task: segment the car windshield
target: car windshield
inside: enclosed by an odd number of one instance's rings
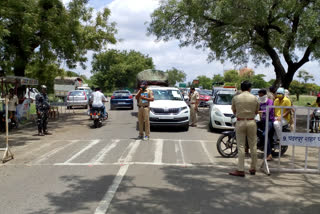
[[[251,94],[256,95],[258,95],[258,91],[260,90],[251,90]]]
[[[72,91],[70,94],[70,96],[84,96],[84,91]]]
[[[212,91],[210,90],[201,90],[200,93],[200,95],[207,95],[211,96],[212,95]]]
[[[217,94],[215,100],[215,104],[220,105],[231,105],[232,103],[233,94]]]
[[[181,94],[179,90],[160,90],[152,89],[155,101],[156,100],[174,100],[181,101],[183,100]]]
[[[130,92],[128,91],[116,91],[115,90],[114,95],[124,94],[128,94],[129,96]]]

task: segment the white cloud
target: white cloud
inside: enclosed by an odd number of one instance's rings
[[[187,81],[191,81],[200,75],[204,75],[211,77],[215,74],[222,74],[224,69],[232,69],[236,66],[229,62],[222,64],[220,62],[216,61],[209,63],[207,61],[208,52],[196,49],[193,47],[179,48],[178,41],[161,42],[155,42],[155,37],[151,36],[150,37],[146,36],[147,30],[146,22],[150,22],[150,14],[159,6],[159,0],[114,0],[110,3],[103,5],[103,7],[99,0],[99,8],[94,8],[101,11],[104,7],[108,7],[111,11],[111,20],[117,23],[118,34],[117,37],[123,39],[123,41],[115,45],[108,46],[108,48],[114,48],[122,50],[129,50],[133,49],[149,56],[153,58],[155,64],[157,69],[166,70],[174,67],[184,71],[187,73]],[[266,81],[275,77],[274,69],[272,65],[268,67],[261,66],[255,67],[254,63],[249,63],[248,66],[254,69],[257,74],[262,74],[266,75]],[[302,67],[315,76],[316,81],[320,81],[320,76],[317,75],[319,64],[316,62],[310,62]],[[86,75],[90,75],[92,53],[88,53],[88,67],[85,72],[79,68],[77,70]],[[92,7],[96,5],[97,0],[88,1],[90,2]],[[64,0],[65,2],[69,0]]]

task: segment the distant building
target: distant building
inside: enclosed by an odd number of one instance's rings
[[[253,76],[254,74],[254,73],[253,69],[246,67],[242,68],[238,71],[240,77],[245,76]]]

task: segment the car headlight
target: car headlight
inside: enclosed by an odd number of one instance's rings
[[[215,111],[216,116],[222,117],[223,115],[217,108]]]
[[[182,111],[188,108],[187,107],[187,106],[183,107],[182,106],[181,111]]]

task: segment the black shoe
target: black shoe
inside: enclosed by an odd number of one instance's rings
[[[52,133],[46,131],[45,133],[44,131],[44,135],[52,135]]]
[[[39,131],[38,136],[44,136],[44,135],[41,131],[40,133]]]

